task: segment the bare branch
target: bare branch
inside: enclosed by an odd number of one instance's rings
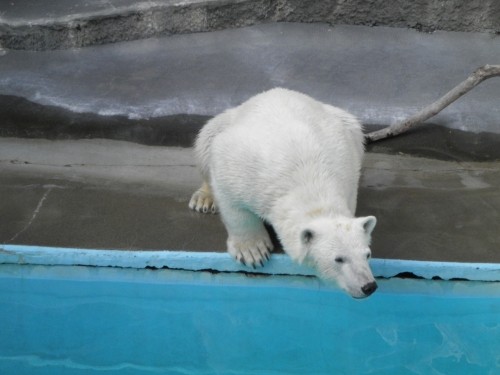
[[[405,120],[394,124],[386,128],[372,132],[366,135],[366,139],[371,142],[395,136],[405,132],[419,124],[434,116],[453,102],[455,101],[483,81],[491,77],[500,76],[500,65],[484,65],[476,70],[465,80],[459,84],[439,99],[430,105],[424,108],[419,112]]]

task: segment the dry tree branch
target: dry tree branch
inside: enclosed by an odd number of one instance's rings
[[[435,115],[483,81],[491,77],[500,76],[500,65],[484,65],[476,70],[465,80],[459,84],[435,102],[424,108],[419,112],[407,119],[396,123],[386,128],[369,133],[366,136],[367,141],[371,142],[395,136],[405,132]]]

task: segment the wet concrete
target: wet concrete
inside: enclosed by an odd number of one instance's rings
[[[173,146],[188,147],[192,146],[197,133],[211,116],[195,115],[186,115],[182,114],[148,118],[131,118],[124,116],[107,116],[90,112],[86,113],[79,113],[55,106],[37,104],[21,97],[4,95],[0,95],[0,137],[39,138],[53,140],[76,139],[94,139],[99,138],[126,141],[149,145]]]
[[[147,118],[131,118],[124,116],[106,116],[93,113],[78,113],[59,107],[34,103],[22,98],[14,96],[0,95],[0,137],[11,137],[35,139],[64,140],[93,139],[107,139],[132,142],[152,146],[168,146],[191,147],[198,132],[211,116],[185,114]],[[473,133],[433,124],[424,124],[398,137],[367,144],[368,152],[418,156],[442,160],[471,161],[491,161],[500,160],[500,134],[489,132]],[[364,125],[366,133],[380,128],[380,126]]]
[[[440,32],[429,34],[408,30],[382,27],[342,26],[331,27],[325,24],[276,23],[208,33],[180,35],[77,49],[38,52],[26,51],[6,51],[0,58],[0,95],[21,97],[33,103],[66,109],[73,112],[126,117],[130,119],[148,119],[183,114],[212,116],[241,103],[257,93],[279,86],[303,92],[317,99],[348,110],[358,117],[364,124],[389,124],[407,117],[436,100],[482,65],[496,63],[500,54],[499,37],[487,34]],[[498,103],[500,88],[496,78],[491,78],[431,119],[432,123],[450,128],[474,132],[499,132],[500,107]],[[61,118],[54,117],[54,128]],[[116,121],[110,117],[110,125],[116,125]],[[106,129],[106,120],[99,123]]]
[[[102,140],[80,140],[52,141],[37,139],[0,138],[0,224],[0,243],[88,248],[216,251],[225,251],[226,233],[218,215],[205,215],[192,212],[186,207],[190,196],[200,183],[200,178],[194,165],[191,148],[147,146],[122,141]],[[364,164],[359,195],[358,215],[376,214],[378,222],[373,239],[373,256],[381,258],[476,262],[500,262],[498,225],[500,213],[500,162],[447,161],[400,155],[368,153]]]
[[[496,161],[500,160],[500,134],[496,133],[488,132],[473,133],[455,129],[451,129],[441,126],[433,124],[426,124],[417,127],[406,133],[396,137],[382,140],[367,144],[367,151],[375,153],[385,153],[395,155],[409,155],[439,160],[458,161]],[[364,126],[367,132],[380,127]]]

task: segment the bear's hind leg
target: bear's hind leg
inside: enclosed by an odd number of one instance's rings
[[[210,213],[214,214],[218,211],[214,198],[212,191],[209,184],[205,180],[202,185],[192,196],[189,203],[189,208],[198,212],[203,213]]]
[[[228,205],[219,205],[222,218],[228,233],[227,250],[237,261],[247,266],[255,268],[262,265],[270,259],[270,253],[273,249],[273,245],[268,233],[261,219],[256,215],[246,209],[238,208]]]

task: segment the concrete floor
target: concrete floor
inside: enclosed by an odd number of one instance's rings
[[[224,251],[226,234],[218,215],[204,215],[190,211],[187,206],[190,195],[198,186],[200,179],[194,164],[190,148],[148,146],[114,140],[79,140],[55,141],[9,138],[0,138],[0,196],[0,243],[86,248]],[[359,196],[358,215],[374,214],[379,218],[373,239],[374,257],[405,259],[500,263],[498,222],[500,210],[500,162],[447,161],[404,155],[368,153],[364,165]]]

